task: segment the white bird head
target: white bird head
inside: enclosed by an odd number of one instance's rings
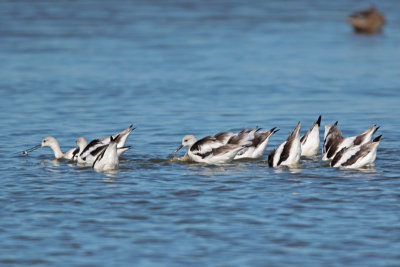
[[[182,146],[189,146],[189,147],[193,145],[197,140],[195,137],[196,136],[190,135],[185,135],[182,140]]]
[[[41,145],[41,147],[49,147],[53,149],[57,149],[55,148],[59,146],[58,143],[58,142],[54,137],[48,136],[47,136],[43,138]]]
[[[181,146],[178,147],[172,154],[173,154],[177,153],[180,149],[186,146],[190,147],[198,140],[192,135],[185,135],[182,140],[182,142]]]

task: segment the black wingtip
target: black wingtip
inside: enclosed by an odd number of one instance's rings
[[[377,137],[373,139],[373,142],[377,142],[381,141],[381,139],[382,135],[381,135],[377,136]]]
[[[337,121],[332,125],[337,125],[338,123],[338,121]]]
[[[319,115],[317,122],[316,122],[319,127],[320,127],[321,119],[321,115]]]
[[[378,130],[380,127],[379,125],[378,127],[376,127],[373,134],[375,134]],[[375,124],[375,126],[376,126],[376,125]]]

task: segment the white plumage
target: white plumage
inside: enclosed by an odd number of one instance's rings
[[[231,162],[239,151],[244,148],[242,145],[224,144],[219,140],[213,136],[208,136],[198,140],[192,135],[185,135],[182,141],[182,145],[175,151],[175,153],[183,147],[188,146],[187,156],[192,160],[196,162],[211,164],[222,164]]]
[[[365,144],[371,140],[373,135],[379,128],[373,125],[362,133],[356,136],[349,137],[345,138],[343,137],[341,132],[338,127],[337,122],[331,126],[325,127],[329,129],[325,134],[326,136],[324,142],[323,151],[323,155],[322,160],[326,161],[328,160],[332,160],[339,151],[346,147],[348,148],[353,146]]]
[[[239,152],[235,157],[234,159],[253,158],[253,159],[261,157],[263,155],[268,143],[271,136],[279,130],[276,130],[276,127],[273,128],[267,131],[260,131],[259,132],[260,128],[255,128],[249,131],[248,132],[248,138],[246,143],[243,143],[244,149]]]
[[[213,164],[218,164],[230,162],[234,159],[253,158],[257,158],[262,156],[264,152],[270,137],[278,131],[275,127],[267,131],[260,131],[261,128],[256,127],[249,130],[245,128],[238,133],[226,132],[220,132],[213,136],[208,136],[198,140],[192,135],[186,135],[182,141],[182,145],[173,153],[175,153],[183,147],[188,145],[189,149],[184,158],[189,158],[194,161],[199,162],[203,162]]]
[[[97,139],[93,140],[80,151],[75,157],[78,163],[84,165],[92,165],[98,156],[103,150],[110,142],[110,138],[108,136],[107,138]],[[125,152],[131,148],[129,146],[125,147],[125,144],[128,137],[133,130],[132,126],[131,124],[128,128],[123,131],[112,136],[115,141],[117,145],[117,153],[119,157]],[[86,143],[86,141],[82,136],[76,140],[78,147],[82,147],[82,145]]]
[[[71,149],[65,153],[62,152],[60,146],[58,142],[55,137],[49,136],[45,136],[47,137],[44,137],[40,145],[37,145],[31,148],[24,151],[25,154],[29,154],[27,153],[35,150],[41,147],[47,147],[51,148],[53,152],[56,159],[62,159],[73,160],[74,154],[78,149],[79,148],[75,148]]]
[[[114,170],[118,169],[119,165],[119,158],[117,152],[117,144],[116,140],[111,137],[110,136],[110,140],[106,147],[102,148],[101,152],[98,155],[93,164],[93,168],[97,171],[107,171]]]
[[[268,158],[268,163],[270,167],[287,166],[293,165],[299,162],[301,154],[301,146],[299,134],[301,123],[299,122],[292,132],[286,140],[286,141],[281,144],[278,148],[271,152]]]
[[[331,167],[352,168],[359,168],[371,165],[373,164],[376,158],[377,148],[380,143],[381,139],[381,135],[370,141],[365,144],[342,148],[335,156],[331,162]]]
[[[320,132],[321,114],[317,120],[300,140],[301,144],[301,155],[304,156],[309,156],[309,157],[317,155],[320,145]]]

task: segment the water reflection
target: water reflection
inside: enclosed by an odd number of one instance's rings
[[[339,171],[343,172],[343,174],[347,176],[349,173],[351,177],[352,174],[356,175],[354,176],[359,176],[360,172],[365,173],[373,174],[377,174],[378,173],[375,167],[376,166],[370,165],[372,166],[364,166],[366,167],[352,169],[348,168],[338,168]]]
[[[119,170],[117,169],[113,169],[115,170],[99,171],[93,170],[100,173],[102,173],[107,176],[110,177],[114,178],[117,176],[115,175],[119,173]]]
[[[56,167],[59,167],[61,164],[62,163],[61,160],[55,159],[51,160],[44,160],[40,162],[40,165],[46,166],[49,165]]]
[[[296,165],[284,166],[280,166],[276,168],[274,168],[274,173],[279,174],[288,172],[294,174],[300,173],[304,168],[303,165],[299,164],[294,164]]]

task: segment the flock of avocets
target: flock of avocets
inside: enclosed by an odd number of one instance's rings
[[[245,128],[237,133],[226,131],[220,132],[213,136],[207,136],[199,140],[192,135],[183,136],[182,144],[173,154],[177,152],[183,147],[187,146],[188,150],[184,156],[178,159],[210,164],[222,164],[229,163],[234,160],[248,158],[258,158],[263,155],[271,136],[279,130],[275,127],[267,131],[263,131],[258,127],[251,129]],[[119,165],[119,157],[131,147],[125,145],[127,138],[134,129],[132,125],[123,131],[112,136],[101,139],[96,139],[87,144],[85,137],[79,137],[76,141],[76,147],[63,154],[55,137],[48,136],[43,139],[41,144],[22,152],[26,154],[40,147],[50,147],[53,151],[56,159],[66,159],[76,162],[81,165],[91,166],[97,171],[106,171],[118,169]],[[322,151],[322,161],[330,161],[330,166],[344,168],[358,168],[373,165],[377,152],[377,148],[381,140],[382,135],[372,138],[379,127],[373,125],[362,133],[352,137],[343,137],[336,121],[333,125],[325,125],[324,141]],[[317,155],[320,147],[320,133],[321,115],[305,134],[300,138],[300,129],[301,125],[300,121],[285,141],[269,154],[268,163],[269,167],[290,166],[297,166],[301,156],[312,157]]]

